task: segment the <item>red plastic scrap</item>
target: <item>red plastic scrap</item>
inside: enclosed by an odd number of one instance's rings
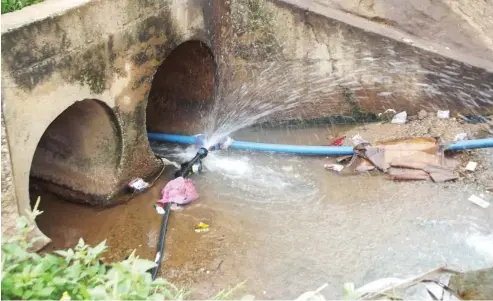
[[[343,136],[335,140],[331,143],[330,142],[329,146],[340,146],[342,145],[344,140],[346,137],[347,136]]]

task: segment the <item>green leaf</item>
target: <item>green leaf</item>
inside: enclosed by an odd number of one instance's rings
[[[59,255],[65,258],[69,255],[68,251],[64,250],[58,250],[54,251],[54,253]]]
[[[22,299],[22,294],[23,296],[24,291],[22,287],[13,287],[12,292],[13,296],[17,297],[13,299]],[[2,287],[2,294],[4,289]]]
[[[90,252],[97,256],[101,255],[107,248],[106,244],[106,240],[103,241],[95,247],[90,250]]]
[[[58,277],[54,277],[52,280],[52,284],[56,286],[62,286],[68,283],[68,280],[66,278]]]
[[[13,264],[12,265],[5,268],[2,272],[3,275],[2,276],[5,274],[6,274],[15,269],[20,266],[18,265],[20,264],[15,263]]]
[[[70,279],[76,280],[79,279],[82,269],[82,265],[79,263],[74,263],[65,270],[65,275]]]
[[[143,259],[135,259],[134,263],[134,267],[135,267],[137,272],[140,273],[144,273],[153,268],[156,267],[156,263],[152,261]]]
[[[54,292],[54,288],[52,287],[46,287],[44,288],[40,291],[38,293],[39,296],[44,297],[48,297]]]
[[[161,294],[155,293],[157,294],[153,294],[148,297],[147,300],[165,300],[165,296],[162,294]]]
[[[28,265],[25,265],[23,270],[22,273],[23,276],[28,277],[30,273],[32,267],[29,263]]]
[[[45,269],[45,264],[44,266],[43,262],[41,262],[37,264],[31,272],[30,275],[32,277],[38,277]]]
[[[83,249],[85,247],[85,243],[83,239],[84,238],[80,238],[77,245],[76,244],[76,249],[80,249],[78,248]]]
[[[3,300],[22,299],[60,299],[64,300],[91,299],[101,300],[114,298],[135,300],[150,298],[154,300],[171,299],[182,299],[186,296],[185,291],[179,289],[162,279],[158,279],[153,282],[151,276],[147,271],[156,265],[153,261],[141,259],[135,255],[135,250],[128,259],[110,264],[110,268],[98,262],[98,257],[107,249],[105,240],[92,249],[81,238],[75,248],[64,250],[58,250],[51,254],[40,254],[28,251],[29,244],[26,240],[29,224],[24,219],[17,223],[21,226],[15,236],[5,237],[1,246],[2,253],[1,296]]]

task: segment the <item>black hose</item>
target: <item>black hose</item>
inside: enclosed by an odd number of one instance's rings
[[[170,213],[171,203],[166,203],[164,207],[165,212],[164,213],[162,219],[160,230],[159,239],[157,246],[156,258],[155,259],[156,266],[151,270],[152,280],[155,280],[156,278],[161,265],[164,250],[165,240],[167,230],[167,226],[169,218]]]
[[[171,203],[166,203],[164,207],[164,213],[162,219],[160,230],[159,239],[157,246],[155,261],[156,266],[151,270],[152,280],[155,280],[157,276],[162,260],[164,250],[166,231],[167,233],[167,226],[169,218],[170,213]],[[193,159],[186,163],[182,164],[181,169],[175,173],[175,178],[182,176],[183,177],[187,177],[193,174],[193,170],[192,166],[199,161],[207,156],[208,150],[204,148],[201,148]]]

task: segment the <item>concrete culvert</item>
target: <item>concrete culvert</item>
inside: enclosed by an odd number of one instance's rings
[[[31,199],[35,199],[39,196],[35,193],[40,189],[51,192],[66,200],[104,206],[111,198],[117,188],[117,171],[121,156],[122,142],[118,122],[112,110],[104,103],[98,100],[86,99],[75,103],[62,112],[48,127],[39,142],[33,158],[30,173],[30,189]]]
[[[215,64],[213,54],[207,45],[199,41],[188,41],[179,45],[172,51],[158,68],[154,76],[148,99],[146,116],[147,130],[153,132],[181,133],[186,134],[195,133],[200,130],[200,119],[210,108],[213,102],[215,83]]]

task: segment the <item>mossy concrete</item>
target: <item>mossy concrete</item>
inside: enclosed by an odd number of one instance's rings
[[[171,50],[181,43],[191,39],[208,41],[204,17],[208,1],[186,1],[178,4],[171,1],[73,1],[69,3],[55,0],[39,4],[2,16],[2,132],[2,150],[6,152],[2,162],[3,195],[2,226],[12,228],[16,216],[30,210],[30,198],[37,197],[29,194],[30,180],[37,185],[42,185],[70,201],[83,202],[100,206],[111,206],[121,202],[121,193],[126,183],[135,177],[148,178],[161,169],[162,163],[154,157],[147,140],[145,123],[147,98],[154,72]]]

